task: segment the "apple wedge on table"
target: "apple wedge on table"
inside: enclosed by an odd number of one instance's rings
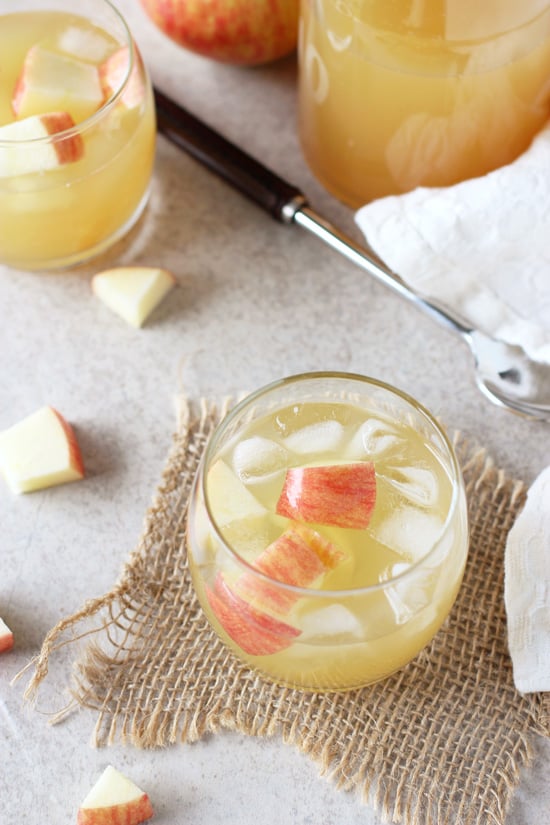
[[[137,825],[151,818],[154,813],[149,796],[132,781],[113,767],[109,765],[86,796],[78,810],[77,819],[77,825]]]
[[[0,433],[0,473],[14,493],[27,493],[48,487],[82,479],[85,473],[80,449],[73,429],[60,413],[51,406],[45,406],[4,431]]]
[[[0,653],[5,652],[13,648],[14,643],[14,638],[13,634],[11,630],[4,621],[0,617]]]
[[[92,291],[105,305],[131,325],[137,328],[141,327],[147,318],[173,288],[176,284],[176,279],[171,273],[164,269],[157,267],[134,266],[132,267],[118,267],[100,272],[93,276],[91,283]]]

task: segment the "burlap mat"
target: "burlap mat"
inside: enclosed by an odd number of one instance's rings
[[[183,402],[178,428],[158,492],[147,515],[143,536],[112,591],[58,624],[46,637],[26,693],[31,699],[47,672],[53,650],[79,640],[71,687],[72,706],[92,708],[98,714],[93,739],[97,745],[121,741],[148,748],[193,741],[224,728],[259,736],[278,736],[310,755],[339,788],[360,790],[360,796],[391,822],[430,825],[482,825],[503,823],[522,768],[532,760],[530,743],[534,733],[549,734],[549,695],[520,696],[514,687],[507,648],[503,590],[503,557],[506,535],[525,500],[525,485],[505,477],[484,454],[457,436],[456,445],[468,489],[471,521],[471,550],[463,586],[450,618],[429,647],[401,672],[374,686],[339,694],[305,693],[270,684],[239,664],[211,631],[194,596],[187,567],[184,534],[186,504],[192,479],[208,436],[223,411],[205,401],[194,416]]]

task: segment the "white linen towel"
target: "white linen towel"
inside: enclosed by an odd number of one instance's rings
[[[550,690],[550,466],[538,476],[528,492],[527,502],[508,535],[505,557],[505,598],[508,628],[508,643],[514,670],[514,681],[518,690],[524,693]]]

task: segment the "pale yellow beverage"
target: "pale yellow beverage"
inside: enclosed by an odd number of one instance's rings
[[[386,386],[358,376],[315,374],[293,378],[259,392],[229,417],[208,447],[191,499],[188,523],[189,562],[199,599],[214,628],[240,659],[277,682],[314,690],[347,690],[381,679],[405,665],[432,639],[452,608],[463,574],[469,538],[462,480],[452,449],[432,418],[412,400]]]
[[[151,85],[142,61],[125,24],[115,8],[105,0],[85,0],[81,3],[53,0],[51,4],[0,0],[0,51],[2,67],[0,74],[0,262],[24,269],[36,269],[71,266],[100,253],[127,232],[141,214],[147,199],[153,166],[155,143],[155,120]]]
[[[299,128],[304,154],[313,172],[331,193],[354,207],[384,195],[403,193],[418,186],[445,186],[486,173],[517,158],[550,116],[550,3],[546,0],[384,0],[302,0],[299,54]]]

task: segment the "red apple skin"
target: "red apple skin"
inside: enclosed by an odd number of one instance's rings
[[[119,89],[126,74],[130,58],[130,49],[125,45],[109,56],[99,67],[99,77],[105,101],[109,100],[115,92]],[[133,108],[141,104],[145,94],[145,89],[141,74],[141,56],[134,44],[134,64],[121,98],[122,103],[128,108]]]
[[[81,135],[77,131],[70,134],[53,140],[53,144],[60,164],[76,162],[84,155],[84,143]],[[53,112],[41,115],[41,120],[45,128],[49,135],[54,135],[74,128],[75,124],[71,116],[65,112]]]
[[[153,807],[147,794],[144,793],[141,797],[128,803],[98,808],[80,808],[77,813],[77,825],[136,825],[149,819],[154,815]]]
[[[218,573],[213,588],[206,587],[206,595],[210,606],[217,619],[229,637],[247,654],[256,656],[269,655],[285,649],[301,634],[300,630],[274,618],[253,607],[233,591],[225,581],[222,575]]]
[[[69,445],[70,459],[71,466],[77,471],[83,479],[85,475],[85,471],[81,453],[73,428],[57,410],[51,407],[52,412],[54,413],[65,433]]]
[[[25,92],[26,86],[24,75],[24,72],[22,72],[18,77],[14,88],[12,100],[12,110],[16,117],[17,116],[21,105],[21,101]]]
[[[12,649],[14,644],[14,640],[13,633],[9,632],[11,633],[6,633],[0,637],[0,653],[6,652]]]
[[[294,51],[297,43],[299,7],[300,0],[141,0],[143,8],[159,29],[180,45],[191,51],[212,59],[236,65],[253,66],[274,61]]]
[[[287,471],[283,488],[276,507],[277,514],[299,521],[357,529],[363,529],[368,526],[376,501],[376,474],[373,462],[358,462],[350,464],[291,468]]]
[[[289,585],[300,587],[308,587],[319,577],[329,570],[333,569],[345,558],[345,554],[329,541],[312,529],[303,524],[294,524],[261,553],[254,562],[254,567],[271,578]],[[239,593],[258,604],[281,614],[287,613],[299,598],[300,594],[274,584],[250,573],[244,573],[237,581],[235,586]]]

